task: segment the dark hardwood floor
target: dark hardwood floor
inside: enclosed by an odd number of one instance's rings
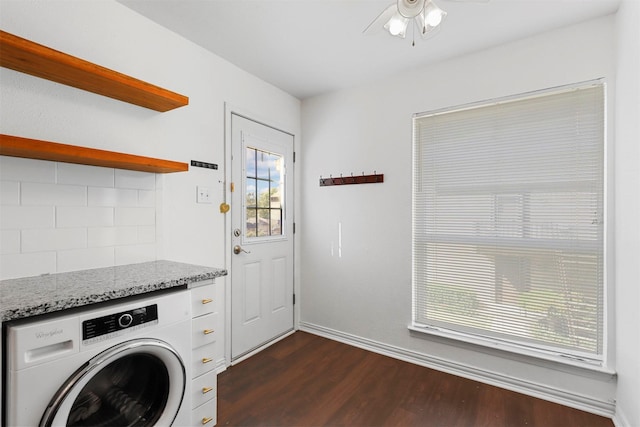
[[[218,377],[218,426],[469,426],[614,427],[610,419],[401,361],[303,332],[297,332],[243,362],[229,368]]]

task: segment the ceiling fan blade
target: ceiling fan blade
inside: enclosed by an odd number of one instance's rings
[[[381,30],[386,22],[390,19],[397,10],[397,5],[395,2],[389,6],[379,14],[379,16],[372,21],[364,30],[363,33],[371,33],[378,30]]]

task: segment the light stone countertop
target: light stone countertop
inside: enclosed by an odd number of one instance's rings
[[[24,318],[121,298],[132,296],[175,287],[184,287],[193,283],[227,275],[227,270],[169,261],[154,261],[143,263],[22,278],[0,281],[0,322]]]

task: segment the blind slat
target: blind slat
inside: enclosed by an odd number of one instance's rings
[[[494,337],[521,345],[601,360],[603,351],[604,273],[603,247],[604,189],[604,87],[600,83],[470,108],[414,117],[413,249],[414,323],[485,337]]]

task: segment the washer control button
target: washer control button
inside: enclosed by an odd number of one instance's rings
[[[133,321],[133,318],[131,314],[125,313],[118,318],[118,323],[120,327],[125,328],[130,326]]]

